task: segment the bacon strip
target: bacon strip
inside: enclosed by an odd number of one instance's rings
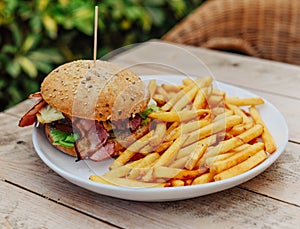
[[[46,101],[45,101],[42,99],[41,99],[21,118],[18,125],[21,127],[29,126],[30,125],[34,124],[37,120],[36,115],[41,109],[47,105]]]
[[[129,128],[132,130],[130,131],[135,131],[139,126],[141,124],[142,118],[138,115],[137,115],[134,117],[129,119]]]
[[[115,153],[115,144],[113,143],[106,143],[105,145],[101,147],[91,156],[88,158],[90,159],[98,162],[110,157]]]
[[[41,92],[38,92],[31,94],[27,97],[30,98],[41,98],[42,100],[42,96]]]
[[[78,159],[80,160],[88,158],[92,160],[99,161],[110,156],[114,153],[114,144],[108,144],[107,142],[109,135],[108,133],[101,123],[91,120],[80,119],[74,122],[75,128],[80,132],[81,138],[76,141],[75,145],[75,149],[77,153]]]

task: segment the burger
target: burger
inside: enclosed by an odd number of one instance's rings
[[[106,61],[80,60],[67,63],[53,70],[43,81],[41,85],[40,92],[30,95],[29,98],[38,98],[37,103],[19,120],[19,126],[22,127],[34,124],[43,124],[46,136],[52,144],[55,147],[62,152],[75,157],[79,160],[86,159],[90,159],[96,161],[100,161],[106,158],[117,156],[121,150],[123,150],[137,139],[149,132],[149,122],[147,116],[152,110],[148,105],[150,100],[147,88],[141,79],[132,71],[128,69],[123,69],[119,66]]]

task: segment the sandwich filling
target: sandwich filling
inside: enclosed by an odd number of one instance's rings
[[[140,132],[140,136],[149,131],[149,125],[150,120],[148,116],[150,113],[158,109],[154,101],[150,100],[148,107],[143,111],[130,117],[131,118],[114,121],[109,120],[105,121],[90,120],[81,118],[71,117],[55,109],[45,102],[42,98],[31,110],[27,112],[19,122],[19,126],[26,126],[38,122],[47,125],[50,130],[50,136],[53,145],[58,145],[67,148],[74,148],[76,152],[78,160],[87,159],[87,158],[96,161],[100,161],[106,158],[118,155],[118,151],[123,149],[139,137],[135,132]],[[142,131],[138,131],[138,129],[143,129]]]

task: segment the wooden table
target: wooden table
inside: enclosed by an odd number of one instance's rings
[[[71,184],[48,168],[40,159],[33,149],[31,132],[34,127],[18,128],[17,124],[20,117],[32,105],[32,101],[27,100],[1,113],[0,118],[1,133],[0,144],[0,228],[142,228],[277,228],[299,228],[300,222],[300,73],[300,67],[286,64],[197,48],[180,46],[181,48],[157,41],[153,41],[144,43],[118,55],[113,57],[112,61],[126,65],[149,62],[147,65],[136,65],[134,70],[140,74],[174,73],[174,69],[163,65],[148,64],[152,62],[168,64],[179,69],[188,74],[197,75],[202,74],[201,65],[197,58],[201,58],[210,69],[215,79],[241,87],[260,95],[275,105],[284,115],[288,123],[290,134],[286,149],[277,161],[263,173],[255,178],[241,185],[222,192],[187,200],[157,203],[128,201],[100,195]]]

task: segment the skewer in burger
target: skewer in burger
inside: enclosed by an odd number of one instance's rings
[[[118,66],[112,63],[98,60],[95,62],[91,60],[80,60],[67,63],[55,69],[42,82],[40,91],[28,97],[31,98],[38,98],[37,104],[23,116],[19,122],[20,127],[31,125],[35,123],[40,123],[44,124],[46,135],[53,146],[63,152],[72,156],[76,156],[78,160],[89,159],[96,161],[100,161],[106,158],[118,155],[118,152],[145,134],[149,131],[149,124],[147,120],[147,114],[153,110],[147,107],[150,99],[147,88],[140,78],[133,72],[128,69],[122,69]]]

